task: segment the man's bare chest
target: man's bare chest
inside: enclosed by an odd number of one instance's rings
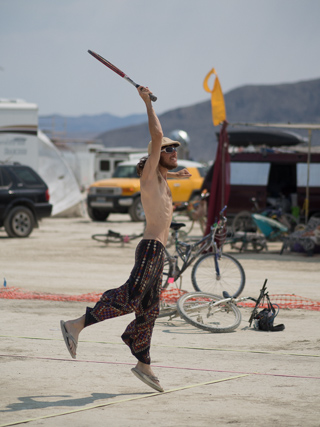
[[[158,178],[159,188],[160,194],[170,199],[170,201],[172,200],[172,196],[170,188],[167,182],[162,176],[159,172],[158,174]]]

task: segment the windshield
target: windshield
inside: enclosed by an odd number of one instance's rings
[[[136,167],[135,165],[118,165],[113,175],[113,178],[138,178]]]

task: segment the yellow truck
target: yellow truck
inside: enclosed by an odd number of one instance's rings
[[[120,163],[117,167],[112,178],[95,182],[89,187],[87,199],[87,207],[90,218],[95,221],[105,221],[110,213],[129,213],[131,217],[132,221],[144,221],[144,213],[141,202],[140,193],[140,181],[136,172],[136,166],[138,159]],[[188,179],[168,179],[168,184],[171,190],[173,203],[187,202],[201,193],[200,191],[206,171],[206,167],[200,163],[186,160],[178,160],[178,166],[174,171],[187,168],[193,176]]]

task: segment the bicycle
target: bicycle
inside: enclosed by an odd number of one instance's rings
[[[95,234],[91,236],[92,239],[102,243],[108,244],[109,243],[121,243],[122,248],[123,247],[125,243],[129,243],[130,241],[134,240],[143,236],[143,232],[139,234],[126,235],[122,235],[122,234],[108,229],[108,233],[104,234]]]
[[[244,297],[236,298],[232,297],[225,291],[223,297],[207,293],[197,292],[193,292],[185,294],[178,300],[177,305],[176,315],[178,314],[188,323],[200,329],[211,332],[217,333],[232,332],[241,324],[242,316],[237,304],[249,300],[253,301],[255,305],[249,319],[249,326],[251,327],[252,322],[256,319],[261,301],[263,300],[262,307],[266,298],[269,304],[270,300],[266,287],[267,279],[266,279],[257,299],[250,297]],[[274,317],[278,314],[276,313]]]
[[[268,208],[261,210],[259,206],[258,201],[254,197],[250,199],[254,205],[252,212],[246,211],[242,211],[237,214],[234,218],[232,224],[232,229],[234,234],[237,232],[257,232],[258,226],[255,220],[256,217],[262,216],[270,218],[278,222],[284,226],[281,230],[282,232],[284,231],[293,232],[298,224],[298,219],[291,214],[284,213],[281,207],[276,207]],[[267,237],[271,240],[276,239],[282,233],[275,233]]]
[[[202,234],[204,233],[207,221],[207,211],[206,200],[211,194],[205,191],[199,195],[194,196],[189,202],[175,203],[174,206],[174,213],[173,220],[177,221],[178,217],[182,215],[188,217],[191,221],[191,225],[188,231],[180,231],[179,234],[180,240],[186,237],[193,229],[195,223],[199,223]]]
[[[259,252],[264,249],[268,250],[267,241],[283,241],[288,234],[298,227],[298,221],[292,214],[283,213],[282,208],[268,208],[264,210],[259,210],[259,206],[255,198],[250,199],[254,204],[254,208],[252,212],[244,211],[239,212],[233,219],[232,227],[233,237],[229,242],[232,248],[241,251],[249,251],[252,247],[252,251]]]
[[[198,231],[203,235],[205,231],[207,220],[207,207],[205,199],[209,197],[209,192],[204,192],[199,195],[194,196],[189,202],[174,203],[173,207],[174,211],[172,221],[175,222],[181,221],[181,217],[187,217],[191,223],[186,230],[178,230],[179,241],[197,241],[199,236],[190,236],[190,234],[196,224],[199,225]],[[174,234],[170,234],[167,242],[166,247],[169,248],[175,244],[175,238]]]
[[[193,244],[183,242],[178,239],[178,230],[186,225],[182,223],[172,223],[171,226],[174,234],[176,255],[170,255],[166,248],[165,250],[165,257],[162,288],[166,289],[170,284],[176,282],[180,277],[180,290],[182,275],[189,266],[194,263],[191,273],[192,284],[196,292],[209,292],[222,295],[222,291],[227,291],[234,297],[239,296],[243,290],[245,285],[245,273],[240,263],[233,256],[223,253],[223,245],[226,235],[226,226],[227,218],[223,216],[226,206],[221,211],[219,217],[219,221],[212,225],[210,232]],[[175,312],[175,304],[167,304],[162,298],[160,301],[160,317],[167,316]],[[179,258],[183,263],[180,268],[178,264]]]

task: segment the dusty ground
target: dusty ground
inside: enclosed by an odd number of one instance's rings
[[[77,361],[70,359],[60,333],[59,320],[83,315],[87,303],[75,302],[0,299],[1,349],[1,386],[0,425],[13,425],[28,421],[30,426],[73,426],[82,427],[94,425],[127,426],[205,426],[212,424],[219,426],[234,424],[243,426],[264,425],[299,426],[319,426],[320,357],[319,312],[306,310],[281,310],[276,323],[285,323],[285,331],[277,333],[259,332],[248,328],[249,310],[242,309],[242,324],[235,332],[227,334],[210,334],[196,329],[179,319],[171,321],[159,319],[155,327],[151,352],[154,369],[166,391],[162,394],[155,393],[133,376],[130,370],[135,363],[126,346],[122,344],[120,336],[132,317],[128,316],[107,321],[84,330],[79,345]],[[109,229],[124,233],[141,232],[143,225],[130,223],[127,216],[113,215],[106,224],[93,223],[86,218],[44,220],[28,239],[8,239],[4,231],[0,230],[0,271],[1,285],[5,276],[8,287],[40,292],[71,294],[102,292],[125,282],[133,264],[136,240],[122,247],[116,243],[107,245],[91,240],[91,234],[104,233]],[[320,256],[306,257],[300,254],[279,255],[280,244],[272,244],[268,253],[236,255],[245,269],[247,280],[243,294],[257,296],[265,278],[268,278],[268,289],[271,294],[291,293],[320,301]],[[183,278],[183,289],[192,290],[189,274]]]

